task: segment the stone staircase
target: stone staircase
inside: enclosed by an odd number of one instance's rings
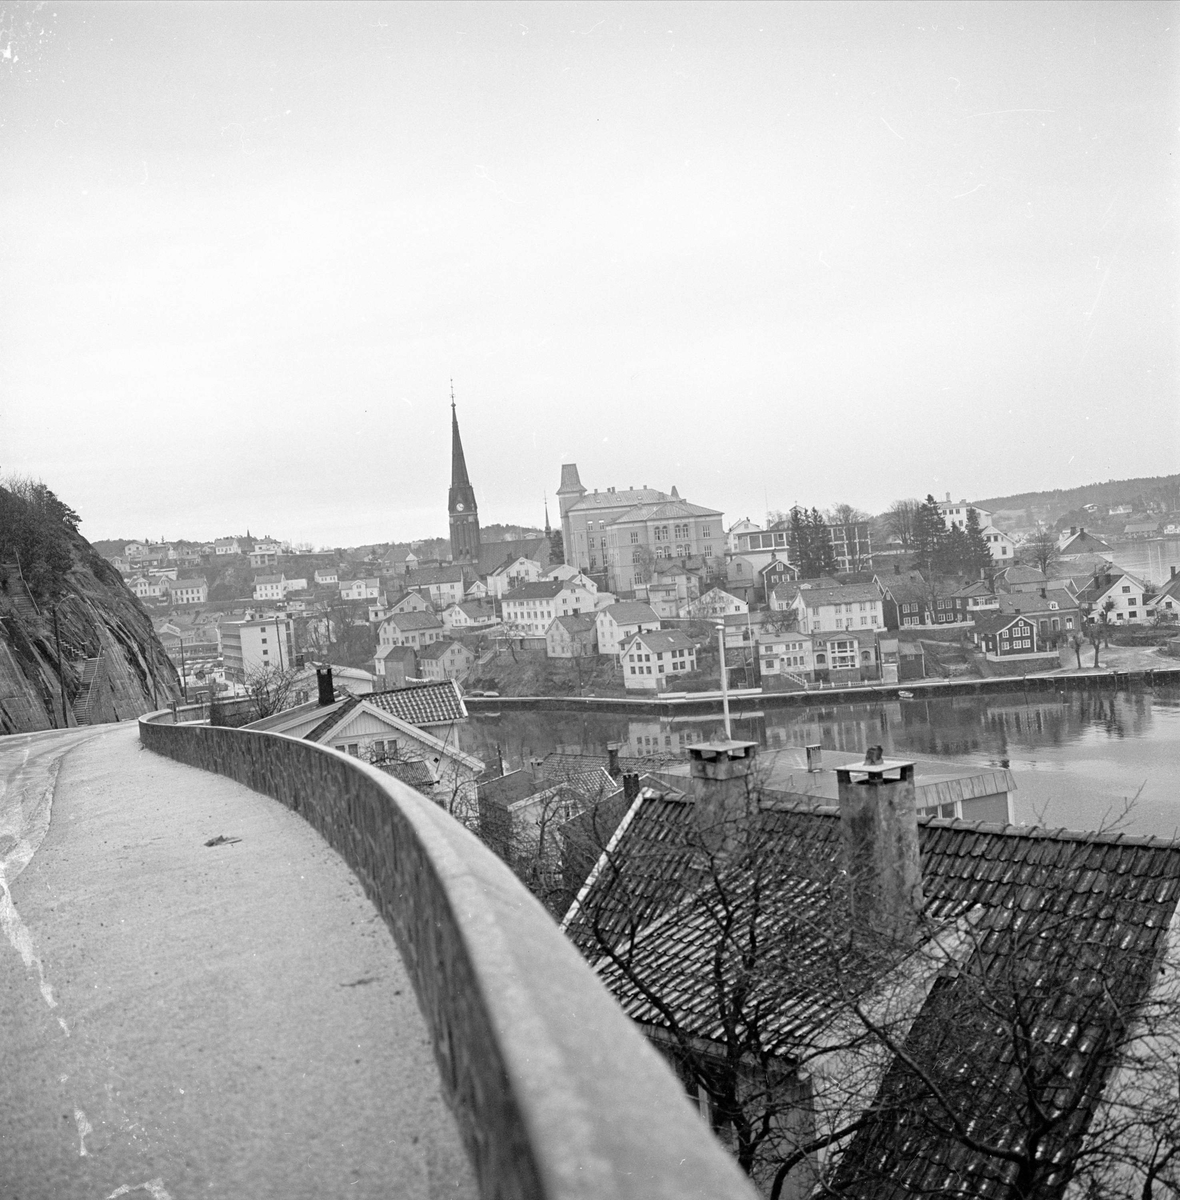
[[[34,620],[41,615],[25,583],[18,563],[0,563],[0,572],[7,576],[7,587],[4,594],[15,613],[23,619]]]
[[[79,692],[72,705],[75,718],[78,726],[94,724],[93,715],[98,699],[98,687],[102,662],[101,652],[97,657],[83,659]]]

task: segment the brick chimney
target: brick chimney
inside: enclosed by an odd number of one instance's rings
[[[758,804],[752,773],[758,747],[755,742],[729,740],[688,746],[696,825],[706,847],[713,853],[729,853],[740,845],[742,834],[748,827],[748,819],[757,812]]]
[[[849,877],[849,896],[854,927],[861,932],[872,931],[906,943],[914,941],[923,904],[918,841],[913,761],[884,758],[880,747],[870,747],[863,765],[836,768],[843,849],[843,862]]]
[[[637,773],[623,773],[622,780],[624,799],[629,806],[637,797],[640,790],[640,775]]]
[[[334,689],[331,665],[326,665],[316,668],[318,692],[318,705],[325,706],[334,703]]]
[[[621,744],[617,742],[611,742],[607,744],[608,764],[607,769],[612,778],[618,780],[620,777],[619,752]]]

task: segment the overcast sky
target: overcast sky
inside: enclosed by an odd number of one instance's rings
[[[210,537],[246,529],[327,545],[445,534],[451,377],[482,521],[538,522],[568,460],[588,487],[670,487],[735,519],[774,508],[848,501],[871,511],[927,490],[969,497],[1180,470],[1177,333],[1177,6],[1126,4],[178,4],[0,4],[0,468],[39,476],[82,513],[87,537]]]

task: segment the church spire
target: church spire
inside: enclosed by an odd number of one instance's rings
[[[475,495],[468,476],[463,448],[459,430],[452,379],[451,384],[452,429],[452,474],[448,505],[450,521],[450,533],[452,560],[456,562],[475,562],[479,558],[480,536]]]
[[[451,384],[452,429],[452,468],[451,489],[453,493],[456,488],[471,489],[457,419],[456,406],[452,379]]]

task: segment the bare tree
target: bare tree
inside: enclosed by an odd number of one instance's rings
[[[890,505],[883,517],[883,521],[886,531],[896,537],[904,548],[909,549],[915,544],[915,523],[921,504],[919,500],[911,498],[897,501]]]
[[[825,516],[829,523],[835,525],[847,525],[872,520],[871,515],[850,504],[842,502],[835,505],[826,512]]]
[[[1044,574],[1048,575],[1050,567],[1060,559],[1056,535],[1053,530],[1042,525],[1038,525],[1034,532],[1027,537],[1021,547],[1021,559],[1028,565],[1034,566]]]
[[[1180,1060],[1180,1002],[1158,919],[1106,936],[1086,935],[1116,899],[1103,893],[1082,913],[1070,882],[1091,867],[1092,840],[1062,841],[1052,868],[1055,882],[1011,883],[1007,900],[938,907],[938,916],[924,915],[915,939],[848,921],[849,895],[857,881],[801,832],[820,816],[799,812],[789,820],[768,813],[751,781],[749,817],[709,831],[689,821],[634,847],[600,832],[596,879],[567,916],[566,927],[622,1005],[668,1059],[720,1137],[770,1199],[809,1195],[867,1198],[884,1192],[903,1160],[973,1164],[970,1175],[916,1184],[906,1195],[988,1195],[1016,1200],[1055,1196],[1071,1174],[1088,1197],[1180,1195],[1180,1110],[1175,1063]],[[1141,882],[1107,880],[1107,887],[1137,896]],[[674,898],[666,895],[668,878],[681,881]]]
[[[292,690],[299,672],[293,667],[268,666],[258,666],[245,674],[244,683],[256,721],[288,708]]]

